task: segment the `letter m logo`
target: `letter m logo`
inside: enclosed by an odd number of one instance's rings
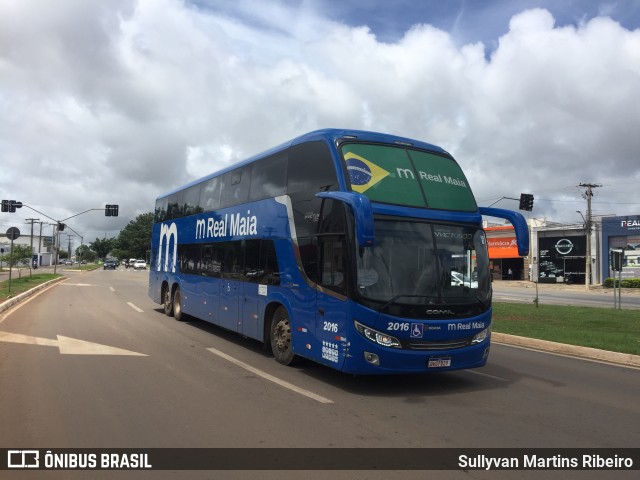
[[[196,233],[195,238],[198,239],[204,238],[205,234],[205,230],[206,226],[205,221],[204,219],[198,219],[196,222]]]
[[[398,178],[408,178],[415,179],[415,175],[414,174],[410,169],[396,168],[396,170]]]
[[[162,224],[161,226],[158,250],[157,271],[168,271],[175,272],[177,258],[178,236],[177,227],[175,223],[170,224],[172,225]],[[170,257],[170,251],[172,241],[173,239],[173,245],[172,254]],[[163,250],[163,245],[164,247],[164,253]]]

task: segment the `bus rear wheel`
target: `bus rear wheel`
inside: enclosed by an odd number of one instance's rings
[[[185,320],[185,315],[182,310],[181,295],[180,288],[178,285],[175,289],[173,296],[173,314],[175,319],[179,321]]]
[[[165,315],[169,316],[173,316],[174,312],[173,301],[170,288],[167,284],[163,291],[163,306]]]
[[[286,365],[291,365],[295,357],[292,349],[291,328],[290,320],[286,308],[281,306],[275,311],[271,320],[270,333],[270,341],[273,354],[276,361],[281,364]]]

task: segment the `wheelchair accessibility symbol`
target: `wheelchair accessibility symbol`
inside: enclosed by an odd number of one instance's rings
[[[411,335],[410,333],[411,338],[422,338],[423,336],[423,325],[421,324],[414,323],[412,324],[411,325]]]

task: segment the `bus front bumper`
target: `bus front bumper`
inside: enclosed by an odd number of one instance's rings
[[[359,335],[355,335],[351,337],[342,371],[346,373],[365,374],[385,374],[437,372],[476,368],[484,366],[487,362],[490,349],[490,333],[484,341],[464,348],[444,350],[412,350],[380,346]]]

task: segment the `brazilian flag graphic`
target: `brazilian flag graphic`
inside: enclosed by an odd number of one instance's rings
[[[451,158],[416,149],[408,149],[398,146],[358,143],[347,143],[341,146],[341,150],[349,176],[352,190],[365,195],[373,202],[377,202],[416,207],[464,211],[475,211],[477,207],[468,182],[458,164]]]
[[[378,166],[366,159],[352,152],[348,152],[344,156],[347,169],[353,190],[360,193],[363,193],[378,183],[391,173]]]

